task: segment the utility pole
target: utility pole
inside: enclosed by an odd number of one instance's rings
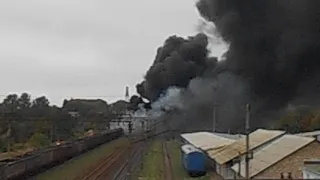
[[[7,147],[7,152],[10,152],[11,150],[11,121],[9,120],[8,128],[7,133],[8,142]]]
[[[51,138],[50,136],[51,143],[53,143],[55,134],[55,128],[53,120],[51,122]]]
[[[245,179],[249,180],[247,179],[251,178],[249,176],[249,162],[251,158],[252,160],[252,152],[250,152],[249,136],[250,134],[250,127],[249,122],[250,124],[250,106],[248,103],[246,106],[246,121],[245,125],[246,137],[246,149],[245,166]]]
[[[213,87],[214,98],[213,107],[213,132],[217,131],[216,130],[216,115],[217,111],[216,113],[217,107],[217,98],[218,84],[217,85]]]
[[[217,131],[216,130],[216,109],[217,105],[216,107],[216,101],[214,101],[213,110],[213,132]]]

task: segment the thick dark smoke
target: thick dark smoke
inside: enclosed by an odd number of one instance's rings
[[[137,92],[142,96],[150,100],[150,101],[154,101],[158,99],[160,95],[164,93],[169,87],[174,86],[183,88],[187,87],[191,79],[198,76],[202,76],[202,75],[208,67],[214,67],[217,61],[217,58],[207,58],[208,52],[207,48],[208,42],[207,37],[203,34],[199,34],[195,36],[187,39],[175,36],[172,36],[167,39],[162,47],[158,48],[156,57],[152,65],[145,75],[145,80],[141,83],[137,85]]]
[[[297,96],[297,91],[302,87],[308,87],[306,89],[310,89],[310,85],[317,88],[319,84],[318,76],[320,52],[320,1],[316,0],[282,0],[278,1],[250,0],[245,1],[233,0],[200,0],[197,5],[202,16],[216,25],[218,31],[224,40],[230,45],[227,57],[226,68],[246,78],[257,95],[271,101],[274,106],[280,105]],[[317,79],[305,84],[305,82],[316,78]]]
[[[253,107],[252,112],[252,127],[265,126],[272,120],[277,120],[279,115],[287,104],[303,104],[320,105],[320,73],[319,69],[320,61],[320,0],[281,0],[277,1],[269,0],[200,0],[197,4],[198,11],[205,19],[214,23],[219,34],[229,46],[229,50],[225,54],[225,60],[209,66],[206,47],[208,43],[205,37],[201,34],[191,39],[187,40],[173,36],[168,39],[163,47],[159,49],[154,63],[147,73],[145,81],[137,86],[139,94],[152,101],[156,100],[160,94],[172,86],[182,87],[188,90],[183,95],[183,109],[177,113],[170,115],[177,126],[192,130],[203,129],[212,129],[213,109],[215,101],[217,105],[217,128],[222,131],[243,129],[244,116],[246,103],[251,103]]]

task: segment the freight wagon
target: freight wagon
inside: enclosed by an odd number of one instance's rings
[[[182,164],[184,168],[188,173],[189,175],[193,177],[196,176],[201,176],[205,174],[206,172],[206,158],[204,153],[200,150],[189,144],[187,144],[182,146],[181,145]]]
[[[95,148],[100,145],[120,137],[124,134],[122,129],[114,129],[102,134],[96,135],[91,137],[87,137],[55,146],[52,146],[39,151],[28,155],[18,160],[11,162],[0,162],[0,180],[24,179],[41,171],[41,169],[45,169],[61,163],[89,150]]]

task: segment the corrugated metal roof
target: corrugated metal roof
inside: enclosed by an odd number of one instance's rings
[[[309,144],[313,141],[315,140],[315,138],[309,137],[304,137],[293,135],[285,135],[272,142],[265,147],[253,154],[253,158],[250,162],[249,171],[249,177],[253,177],[274,164],[305,146]],[[245,160],[244,160],[242,161],[241,162],[241,169],[240,173],[244,178],[245,174]],[[239,164],[236,164],[231,168],[237,172],[239,172]]]
[[[191,133],[181,134],[182,139],[183,138],[191,144],[198,148],[199,148],[205,151],[209,149],[213,149],[218,148],[222,146],[228,145],[234,142],[234,140],[229,139],[207,132],[198,132],[194,133]]]
[[[184,145],[181,147],[181,148],[184,153],[187,154],[194,152],[201,152],[201,151],[192,145],[188,144]]]
[[[207,152],[210,158],[214,159],[217,163],[222,164],[223,164],[235,158],[241,154],[245,153],[246,143],[246,138],[244,137],[235,142],[218,150],[211,150]],[[250,142],[249,142],[251,150],[256,148],[271,140],[276,138],[286,133],[283,131],[274,130],[270,130],[258,129],[250,134],[249,136],[250,138]]]
[[[318,130],[316,131],[308,132],[296,134],[297,135],[306,137],[310,137],[319,136],[320,134],[320,130]]]
[[[212,134],[220,136],[228,139],[237,140],[243,137],[245,137],[245,135],[239,134],[233,134],[221,133],[217,133],[216,132],[212,133]]]

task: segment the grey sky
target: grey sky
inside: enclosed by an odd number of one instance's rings
[[[183,36],[192,35],[197,31],[195,27],[199,17],[194,5],[195,1],[191,0],[70,0],[0,0],[0,77],[1,83],[0,96],[10,93],[28,92],[34,96],[46,95],[53,104],[61,105],[63,98],[91,98],[100,97],[108,101],[113,101],[124,96],[124,87],[129,84],[131,93],[135,93],[135,85],[142,80],[144,74],[152,62],[155,55],[156,50],[168,36],[175,34]],[[221,53],[221,47],[216,47],[213,53]]]

